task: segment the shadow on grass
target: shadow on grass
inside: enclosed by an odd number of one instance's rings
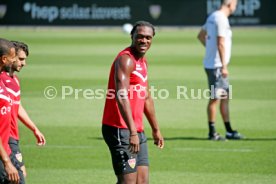
[[[182,140],[191,140],[200,141],[204,141],[209,140],[205,137],[165,137],[165,139],[164,137],[165,141],[169,141]],[[152,138],[148,138],[150,140],[154,140]]]
[[[241,141],[276,141],[276,138],[244,138],[246,139],[242,139]]]
[[[167,141],[180,140],[208,140],[207,138],[193,137],[166,137],[164,138],[166,142]],[[103,138],[101,137],[88,137],[88,139],[90,139],[103,140]],[[153,138],[147,138],[147,140],[153,140]]]
[[[169,141],[182,140],[200,141],[210,141],[207,138],[203,137],[165,137],[165,139],[164,137],[165,141]],[[230,141],[276,141],[276,138],[243,138],[245,139],[235,140],[231,140],[227,139]],[[153,140],[152,138],[148,138],[148,140]]]
[[[164,137],[165,141],[170,141],[183,140],[200,141],[210,141],[207,138],[203,137]],[[229,140],[232,141],[276,141],[276,138],[243,138],[245,139],[237,140]],[[102,137],[88,137],[88,139],[104,140],[103,139]],[[152,138],[148,138],[148,140],[153,140]]]

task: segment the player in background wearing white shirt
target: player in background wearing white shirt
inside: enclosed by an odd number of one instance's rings
[[[208,138],[211,140],[225,140],[225,138],[221,136],[217,133],[215,129],[216,111],[216,106],[220,101],[220,112],[225,125],[226,131],[226,139],[241,139],[243,136],[236,131],[231,128],[229,112],[229,98],[228,65],[230,61],[231,54],[232,40],[232,34],[231,29],[228,18],[235,10],[237,5],[237,0],[223,0],[220,9],[216,11],[209,15],[205,23],[199,33],[198,36],[199,41],[205,46],[206,50],[205,57],[203,62],[208,79],[209,87],[211,91],[211,96],[207,108],[208,117],[209,133]]]

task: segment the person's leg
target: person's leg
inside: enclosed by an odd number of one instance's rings
[[[215,126],[216,114],[216,112],[217,104],[219,100],[217,99],[210,99],[207,107],[208,121],[209,130],[208,139],[211,140],[219,141],[223,141],[226,139],[222,137],[216,132]]]
[[[230,121],[229,106],[229,100],[228,98],[226,99],[222,99],[221,102],[220,107],[220,111],[222,116],[222,120],[223,119],[226,131],[226,138],[229,139],[242,139],[245,137],[242,135],[237,131],[232,129]]]
[[[215,95],[215,91],[217,84],[218,69],[205,69],[206,75],[207,73],[208,84],[210,92],[210,98],[207,107],[208,124],[209,130],[209,135],[208,133],[209,139],[213,139],[213,138],[216,133],[215,127],[216,115],[216,111],[218,100]]]
[[[230,88],[229,80],[228,77],[223,78],[225,77],[220,76],[218,81],[220,85],[220,89],[221,87],[224,91],[224,95],[221,96],[220,111],[222,118],[223,119],[226,131],[226,138],[229,139],[242,139],[243,137],[242,135],[237,132],[237,131],[232,129],[230,121],[230,117],[229,102],[229,93],[231,93]]]
[[[138,166],[137,169],[137,184],[148,184],[149,182],[149,167],[147,166]]]
[[[231,127],[230,120],[229,102],[229,85],[230,87],[229,81],[227,77],[225,78],[221,76],[220,76],[219,80],[220,86],[224,91],[224,92],[220,99],[221,99],[220,106],[220,112],[225,126],[226,132],[231,133],[233,133],[233,131]]]
[[[214,99],[210,99],[208,104],[207,107],[208,122],[209,132],[209,136],[212,136],[215,132],[216,134],[215,128],[216,112],[216,108],[218,100]]]
[[[221,99],[220,107],[220,111],[222,118],[224,122],[230,122],[229,109],[229,99],[227,98],[225,99]]]
[[[225,126],[225,128],[228,133],[232,133],[233,132],[230,122],[229,107],[229,100],[228,98],[226,99],[221,99],[220,108],[221,115]]]
[[[211,122],[215,122],[216,118],[216,108],[218,101],[217,99],[210,99],[208,104],[207,107],[208,121]]]
[[[148,151],[147,142],[147,138],[144,132],[140,132],[142,133],[139,133],[140,145],[140,150],[138,154],[137,155],[137,184],[148,184],[149,182],[149,168]]]
[[[24,177],[28,176],[27,175],[26,168],[23,160],[23,156],[21,150],[20,151],[19,141],[14,139],[15,138],[10,137],[9,140],[9,145],[12,151],[12,153],[17,160],[19,164],[21,170],[22,170]]]
[[[102,133],[105,141],[109,148],[111,155],[113,168],[116,176],[117,178],[117,183],[120,184],[136,184],[137,178],[137,154],[130,153],[129,146],[129,131],[126,129],[121,129],[114,127],[103,125],[102,128]]]
[[[125,174],[117,175],[117,184],[135,184],[137,183],[136,179],[137,181],[137,172],[133,173]]]

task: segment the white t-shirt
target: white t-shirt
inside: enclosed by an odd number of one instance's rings
[[[218,67],[222,67],[222,65],[217,46],[217,36],[224,37],[225,41],[225,61],[227,65],[230,61],[231,52],[232,40],[232,33],[228,18],[221,11],[217,10],[217,11],[213,12],[207,19],[205,24],[204,24],[202,28],[207,32],[206,45],[206,50],[205,57],[203,63],[204,63],[204,67],[208,69],[213,69]]]

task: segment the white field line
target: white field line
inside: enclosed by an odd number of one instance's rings
[[[47,144],[47,145],[41,147],[36,145],[20,145],[20,147],[27,148],[41,148],[45,149],[43,148],[50,149],[91,149],[95,148],[95,147],[91,145],[92,146],[86,145],[51,145]]]
[[[206,152],[256,152],[256,150],[250,149],[242,149],[244,148],[239,149],[235,149],[215,148],[199,148],[191,147],[188,147],[184,148],[172,148],[177,151],[181,151],[188,152],[188,151],[201,152],[205,151]],[[49,144],[40,148],[53,149],[91,149],[95,148],[94,146],[90,145],[91,146],[87,145],[49,145]],[[21,147],[28,148],[33,148],[38,147],[39,149],[39,146],[33,145],[21,145]]]
[[[232,149],[228,148],[230,149],[220,148],[192,148],[186,147],[188,148],[175,148],[176,151],[194,151],[199,152],[197,151],[204,152],[202,151],[209,152],[253,152],[257,150],[249,149]]]

